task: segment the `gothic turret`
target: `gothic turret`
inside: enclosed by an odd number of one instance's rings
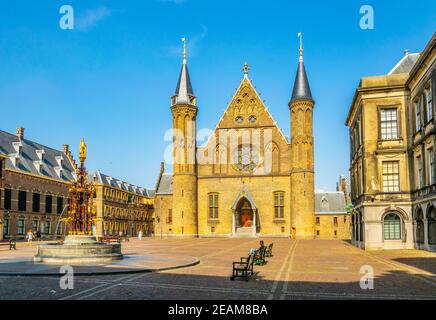
[[[172,98],[172,105],[191,105],[195,106],[196,102],[196,98],[194,94],[189,74],[186,55],[186,40],[187,39],[183,38],[184,46],[184,53],[183,62],[178,81],[174,96]]]
[[[302,47],[300,50],[300,57],[298,65],[297,73],[295,79],[291,100],[290,101],[291,103],[300,100],[304,100],[313,101],[313,100],[308,80],[303,60],[302,51]]]
[[[303,50],[301,33],[299,33],[300,41],[300,54],[297,72],[289,106],[291,113],[291,195],[291,225],[294,235],[298,238],[313,238],[315,233],[314,214],[315,209],[314,198],[314,157],[313,134],[313,111],[315,102],[312,96],[303,60]]]
[[[171,109],[173,117],[174,165],[173,190],[172,225],[172,234],[176,236],[197,236],[198,232],[197,211],[197,191],[196,158],[196,118],[198,110],[196,106],[196,98],[194,95],[188,70],[186,55],[186,38],[181,39],[184,44],[183,63],[176,89],[175,95],[171,98]]]

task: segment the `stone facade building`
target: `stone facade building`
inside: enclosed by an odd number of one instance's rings
[[[209,237],[250,236],[293,236],[299,238],[315,238],[314,154],[313,143],[313,118],[314,102],[311,94],[300,47],[300,58],[289,107],[292,139],[288,140],[278,126],[248,76],[248,64],[244,65],[244,75],[232,99],[207,142],[201,146],[196,145],[197,100],[192,88],[185,55],[175,94],[171,99],[171,108],[174,132],[174,166],[172,175],[161,170],[156,189],[156,217],[155,234],[165,236],[198,236]],[[325,235],[335,233],[326,231]]]
[[[347,211],[346,204],[346,195],[341,190],[336,192],[315,192],[315,237],[321,239],[350,239],[350,216]]]
[[[63,145],[63,151],[53,149],[24,138],[24,128],[18,128],[16,136],[0,130],[0,159],[1,171],[0,208],[1,238],[24,238],[27,231],[31,229],[35,232],[39,230],[44,236],[62,235],[65,231],[65,224],[59,221],[59,217],[67,211],[66,206],[68,202],[68,183],[76,178],[76,165],[67,145]]]
[[[346,122],[350,130],[350,152],[351,196],[354,207],[352,218],[352,241],[355,245],[368,249],[389,249],[422,248],[430,250],[436,249],[436,218],[435,203],[436,193],[434,175],[435,166],[434,159],[434,104],[436,88],[435,52],[436,36],[435,34],[421,54],[406,54],[387,75],[362,78],[354,96]]]
[[[121,230],[123,235],[133,236],[137,236],[140,230],[144,235],[150,235],[153,230],[153,215],[154,191],[133,185],[102,173],[99,171],[90,174],[89,178],[94,184],[96,188],[96,194],[94,200],[95,214],[96,212],[95,234],[98,236],[106,235],[107,236],[118,236]]]

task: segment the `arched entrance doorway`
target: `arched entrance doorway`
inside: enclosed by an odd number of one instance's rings
[[[425,230],[424,225],[424,217],[423,212],[421,208],[418,208],[416,214],[416,242],[420,245],[424,244],[424,234]]]
[[[244,186],[236,198],[234,203],[232,207],[233,215],[233,236],[256,236],[259,222],[257,218],[257,208],[250,193]]]
[[[434,206],[432,206],[428,209],[427,216],[427,221],[428,225],[427,229],[428,235],[428,241],[429,245],[436,245],[436,210]]]
[[[235,211],[236,223],[236,227],[239,228],[252,228],[253,226],[254,215],[253,210],[249,201],[244,197],[245,198],[241,198],[239,202]]]

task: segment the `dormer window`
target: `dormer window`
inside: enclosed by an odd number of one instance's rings
[[[63,160],[64,160],[62,156],[56,156],[55,159],[57,162],[59,167],[62,168]]]
[[[45,151],[42,148],[41,150],[37,150],[35,151],[39,160],[42,161],[44,160]]]
[[[15,150],[15,153],[18,155],[22,154],[21,153],[22,147],[22,143],[21,141],[19,142],[13,142],[12,144]]]
[[[18,168],[19,164],[19,156],[15,155],[16,156],[12,156],[8,159],[10,159],[12,163],[15,168]]]
[[[328,210],[329,206],[328,200],[326,196],[323,196],[321,199],[321,208],[327,210]]]
[[[38,161],[34,161],[33,163],[38,173],[41,173],[43,168],[43,161],[41,160],[36,160]]]

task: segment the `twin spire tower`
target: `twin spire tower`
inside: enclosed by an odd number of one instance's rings
[[[183,37],[183,61],[175,93],[171,100],[171,109],[173,120],[173,140],[174,148],[173,152],[174,162],[172,212],[172,232],[179,235],[190,236],[198,236],[198,181],[196,157],[196,119],[198,111],[196,100],[192,86],[187,64],[186,45],[187,39]],[[290,180],[290,188],[291,192],[286,201],[290,209],[291,214],[290,229],[293,236],[300,238],[313,238],[315,233],[314,200],[314,158],[313,135],[313,114],[314,104],[303,60],[302,34],[298,33],[300,39],[299,62],[291,98],[289,103],[291,127],[291,139],[289,143],[291,151]],[[244,78],[248,76],[248,64],[244,64]]]

